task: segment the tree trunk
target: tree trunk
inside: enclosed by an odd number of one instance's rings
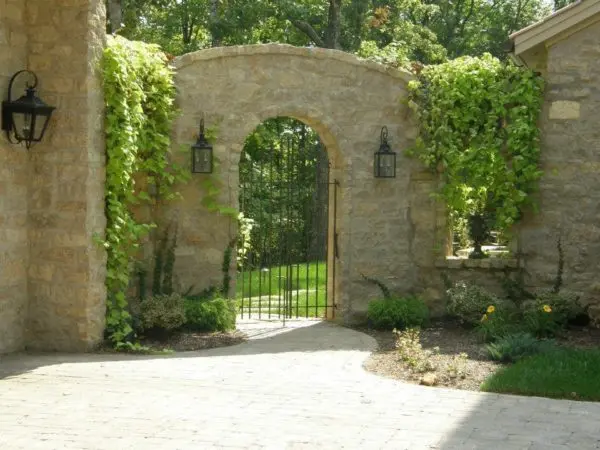
[[[329,215],[329,187],[328,183],[329,179],[329,161],[327,151],[324,145],[321,142],[316,149],[316,167],[317,173],[313,207],[312,230],[312,238],[310,248],[310,255],[311,261],[326,261],[327,255],[328,232]],[[332,234],[336,230],[329,230]]]
[[[339,49],[340,47],[341,15],[342,0],[329,0],[328,26],[326,30],[324,43],[326,48]]]
[[[108,17],[110,25],[110,30],[113,34],[117,32],[122,26],[123,18],[123,14],[121,0],[108,0]]]
[[[317,47],[335,49],[340,49],[341,19],[341,12],[342,0],[329,0],[329,7],[327,27],[325,33],[324,39],[321,38],[313,27],[308,23],[304,21],[296,19],[290,19],[293,25],[311,39]]]
[[[218,13],[218,0],[211,0],[210,14],[211,30],[212,38],[211,47],[217,47],[221,46],[221,40],[218,34],[217,29],[217,25],[219,20]]]

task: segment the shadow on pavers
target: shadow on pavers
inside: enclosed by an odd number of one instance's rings
[[[249,337],[248,341],[236,345],[202,350],[148,355],[102,351],[86,353],[51,353],[23,352],[5,355],[0,355],[0,380],[29,372],[43,366],[66,364],[100,362],[162,359],[171,358],[204,358],[208,357],[299,352],[340,351],[352,351],[371,352],[376,349],[376,343],[373,338],[363,333],[328,322],[314,320],[309,322],[297,321],[289,321],[284,327],[280,322],[262,323],[255,321],[250,325],[242,323],[240,327]]]

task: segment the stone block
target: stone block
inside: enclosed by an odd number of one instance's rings
[[[551,103],[549,114],[549,119],[554,120],[575,120],[580,118],[580,114],[581,104],[575,101],[569,101],[562,100],[556,101]]]

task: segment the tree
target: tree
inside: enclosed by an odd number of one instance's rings
[[[121,33],[130,38],[159,43],[169,52],[179,54],[210,46],[279,42],[299,46],[314,45],[320,47],[338,49],[401,65],[411,60],[433,63],[463,55],[480,55],[486,52],[504,58],[503,49],[509,34],[538,20],[551,12],[551,6],[561,7],[572,0],[556,0],[553,5],[544,0],[252,0],[109,0],[109,4],[121,2],[123,21],[127,27]],[[111,13],[111,27],[118,22]]]
[[[550,12],[545,0],[398,0],[398,5],[404,7],[407,11],[407,17],[414,23],[430,29],[437,37],[438,41],[447,51],[450,58],[466,55],[480,55],[487,52],[499,57],[504,57],[504,45],[510,33],[518,30],[542,18]]]
[[[121,28],[123,20],[122,7],[121,0],[107,0],[106,2],[108,22],[109,26],[109,30],[111,33],[115,33]]]
[[[407,66],[412,61],[418,61],[422,63],[436,63],[443,62],[446,58],[447,53],[445,48],[439,43],[436,35],[428,28],[420,23],[432,11],[431,7],[422,4],[421,0],[401,0],[391,4],[378,7],[368,11],[363,39],[357,52],[360,56],[370,58],[378,62],[402,66]]]
[[[554,0],[554,9],[555,11],[567,6],[577,1],[578,0]]]
[[[194,51],[209,45],[210,39],[208,30],[211,20],[209,12],[209,0],[123,0],[123,12],[125,27],[120,34],[130,39],[156,43],[160,45],[166,51],[176,55]]]

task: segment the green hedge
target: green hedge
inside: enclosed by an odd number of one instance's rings
[[[429,319],[429,311],[427,307],[421,299],[417,297],[408,297],[404,298],[390,298],[379,300],[375,300],[369,303],[367,314],[369,325],[374,328],[383,330],[402,329],[414,327],[419,327],[425,325]]]
[[[191,331],[204,332],[214,332],[218,331],[222,332],[234,330],[236,327],[236,309],[233,301],[220,298],[208,300],[185,299],[185,309],[186,321],[185,328]]]

